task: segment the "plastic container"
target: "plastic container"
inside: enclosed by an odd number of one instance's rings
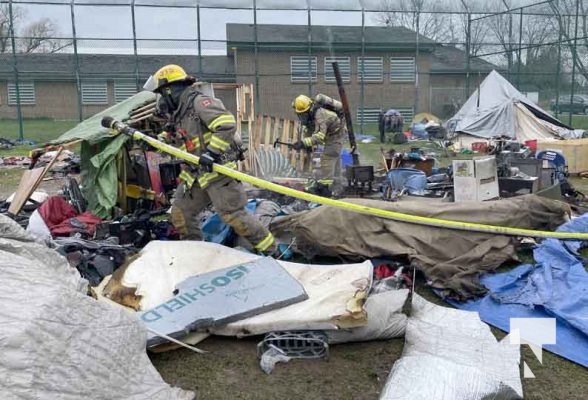
[[[346,149],[342,149],[341,154],[341,165],[343,169],[348,165],[352,165],[353,163],[353,158],[350,152]]]

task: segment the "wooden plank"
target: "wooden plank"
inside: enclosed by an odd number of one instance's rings
[[[271,136],[272,117],[266,116],[265,119],[264,142],[263,140],[264,148],[266,150],[269,142],[270,144]]]
[[[255,119],[255,102],[253,88],[253,84],[249,84],[249,99],[250,105],[248,118],[252,120],[253,122]]]
[[[63,150],[61,146],[57,151],[55,155],[44,168],[36,168],[27,170],[24,172],[14,197],[8,209],[8,214],[17,215],[31,195],[34,192],[41,182],[43,178],[53,165]]]
[[[290,127],[291,125],[290,120],[284,119],[283,122],[283,127],[282,132],[281,141],[286,142],[290,142],[290,137],[289,139],[290,131]],[[290,148],[286,146],[281,146],[281,153],[285,156],[287,159],[290,151]]]
[[[280,132],[281,126],[281,121],[283,121],[279,118],[273,118],[274,122],[273,133],[269,143],[268,144],[267,148],[273,148],[273,144],[276,139],[280,138],[281,130]]]

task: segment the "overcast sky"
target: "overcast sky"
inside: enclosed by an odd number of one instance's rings
[[[197,13],[195,9],[175,8],[135,7],[137,39],[144,39],[139,42],[139,53],[190,53],[197,54]],[[110,40],[95,40],[79,43],[79,51],[95,53],[132,52],[132,17],[130,7],[112,6],[94,6],[76,5],[75,10],[76,32],[77,38],[101,38]],[[225,54],[226,23],[253,23],[253,12],[249,10],[234,10],[201,8],[200,13],[203,54]],[[70,7],[65,5],[18,4],[26,13],[26,22],[32,21],[47,17],[58,24],[61,34],[65,37],[72,37],[72,29]],[[313,25],[351,25],[361,26],[361,11],[311,11],[311,20]],[[258,24],[306,24],[308,16],[306,11],[288,10],[257,10],[257,20]],[[366,12],[365,25],[377,25],[377,13]],[[163,42],[150,41],[145,39],[169,39]]]

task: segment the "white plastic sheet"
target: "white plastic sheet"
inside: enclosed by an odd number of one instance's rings
[[[149,399],[174,400],[193,399],[193,393],[167,385],[150,362],[145,352],[146,330],[140,321],[119,308],[98,302],[86,295],[87,281],[83,280],[75,269],[70,268],[66,260],[55,251],[35,242],[18,224],[5,216],[0,215],[0,399],[51,399],[68,400],[91,399]]]
[[[497,342],[488,326],[480,321],[477,313],[436,306],[414,293],[412,304],[412,313],[407,325],[405,346],[402,358],[396,361],[380,396],[380,400],[431,400],[520,399],[523,395],[519,369],[520,355],[520,346],[511,344],[509,339]]]
[[[366,325],[366,316],[362,305],[370,288],[373,265],[368,261],[357,264],[325,265],[310,265],[279,261],[289,274],[300,282],[309,296],[308,300],[279,309],[234,322],[224,326],[210,329],[211,333],[230,336],[240,336],[264,333],[274,331],[312,329],[336,329],[342,327],[353,327]],[[125,288],[136,288],[135,294],[141,296],[140,305],[141,310],[149,309],[170,299],[177,284],[192,276],[253,260],[260,256],[229,248],[215,243],[195,241],[151,241],[141,252],[139,257],[128,266],[120,282]]]

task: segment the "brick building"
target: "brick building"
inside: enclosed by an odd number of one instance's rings
[[[227,56],[175,56],[80,54],[76,60],[73,54],[18,54],[17,61],[22,114],[26,118],[77,119],[79,106],[85,118],[120,101],[136,92],[151,73],[166,63],[179,63],[190,73],[212,82],[249,83],[257,84],[260,111],[267,115],[292,117],[291,102],[297,95],[323,93],[338,97],[331,61],[339,63],[350,105],[357,121],[363,116],[365,122],[371,122],[381,108],[397,108],[408,116],[420,111],[430,111],[442,117],[450,116],[466,97],[466,59],[464,52],[454,47],[444,46],[422,36],[417,37],[414,31],[399,27],[365,27],[362,36],[362,28],[353,26],[315,26],[297,25],[257,25],[256,31],[251,24],[227,24]],[[16,90],[12,54],[0,55],[0,118],[16,118]],[[470,62],[470,91],[496,66],[474,57]],[[234,92],[228,90],[216,92],[229,109],[235,110]],[[77,77],[80,83],[80,92],[78,97]]]

